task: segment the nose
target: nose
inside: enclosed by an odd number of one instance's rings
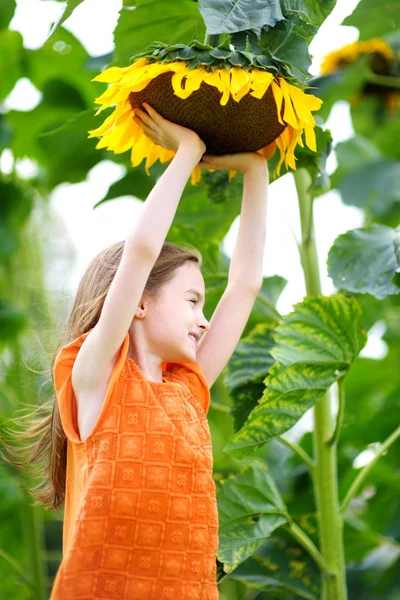
[[[203,331],[204,332],[208,331],[210,327],[209,321],[208,320],[204,318],[204,315],[203,318],[201,322],[200,321],[199,326]]]

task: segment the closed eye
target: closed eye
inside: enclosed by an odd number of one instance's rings
[[[197,300],[196,299],[192,299],[188,301],[190,301],[196,303],[197,303]]]

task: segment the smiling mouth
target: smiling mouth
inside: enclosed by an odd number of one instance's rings
[[[190,338],[197,350],[197,343],[195,339],[190,335],[188,337]]]

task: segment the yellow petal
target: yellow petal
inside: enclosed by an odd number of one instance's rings
[[[316,139],[315,132],[313,127],[306,124],[305,123],[304,129],[305,133],[306,143],[309,148],[315,152],[316,152],[317,148],[316,147]]]
[[[231,182],[232,180],[236,175],[238,171],[236,170],[229,170],[228,181]]]
[[[296,129],[298,125],[296,116],[294,112],[288,88],[287,83],[282,77],[279,77],[279,81],[280,87],[282,91],[284,99],[284,113],[283,117],[285,122],[290,124]]]
[[[217,70],[213,72],[208,72],[204,78],[205,83],[212,86],[217,87],[218,91],[223,92],[223,89],[221,79]]]
[[[97,81],[102,82],[113,83],[120,80],[124,75],[129,68],[129,67],[125,68],[115,67],[110,67],[92,79],[91,81]]]
[[[234,100],[238,102],[250,91],[251,79],[250,74],[243,69],[238,67],[232,67],[231,72],[231,93]]]
[[[133,167],[138,166],[147,155],[147,149],[148,143],[147,145],[148,137],[143,133],[136,141],[136,143],[132,146],[131,155],[131,163]]]
[[[155,162],[159,157],[160,151],[159,153],[160,146],[155,144],[156,143],[152,143],[152,145],[149,149],[146,160],[145,167],[146,172],[150,177],[150,173],[149,169]]]
[[[175,156],[176,152],[177,151],[167,149],[163,147],[160,147],[159,154],[159,159],[162,164],[169,161],[170,160]]]
[[[272,142],[272,143],[266,146],[259,151],[262,154],[266,160],[269,160],[275,153],[277,147],[275,141]]]
[[[220,69],[219,70],[219,74],[221,82],[223,93],[219,103],[223,106],[225,106],[226,105],[229,99],[230,95],[230,72],[224,68]]]
[[[191,184],[195,186],[200,182],[201,178],[201,168],[197,166],[193,169],[193,170],[191,174]]]
[[[276,81],[272,81],[271,84],[272,89],[277,109],[277,117],[279,122],[283,125],[285,124],[282,119],[281,116],[281,110],[282,106],[283,94],[281,88],[274,82]]]
[[[251,83],[252,90],[251,95],[257,98],[257,99],[261,99],[269,87],[273,79],[272,73],[265,71],[252,70],[252,85]]]

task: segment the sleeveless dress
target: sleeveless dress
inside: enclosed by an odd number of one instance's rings
[[[54,384],[63,428],[67,438],[67,468],[63,531],[63,557],[55,578],[50,600],[165,600],[219,600],[216,582],[216,554],[219,542],[216,488],[212,475],[213,459],[210,432],[206,416],[210,401],[210,392],[202,370],[197,363],[163,363],[163,382],[153,382],[145,378],[139,366],[127,354],[130,337],[127,333],[109,380],[101,411],[91,433],[83,443],[80,439],[77,418],[77,408],[71,381],[73,362],[89,330],[61,349],[54,364]]]

